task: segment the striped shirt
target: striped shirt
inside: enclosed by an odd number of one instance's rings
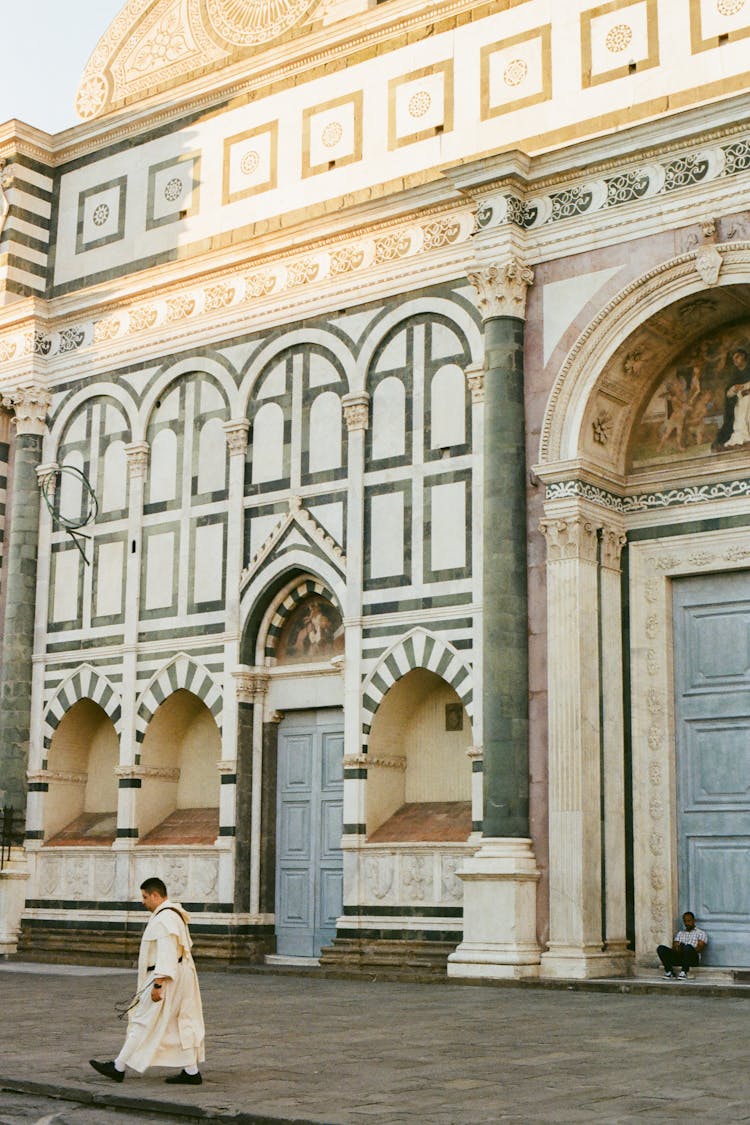
[[[700,942],[707,943],[708,939],[706,932],[696,926],[691,931],[681,930],[676,933],[674,940],[676,942],[695,947]]]

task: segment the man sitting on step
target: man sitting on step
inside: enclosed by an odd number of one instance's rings
[[[678,964],[680,968],[676,979],[688,980],[690,968],[699,964],[700,956],[708,941],[707,932],[696,926],[695,915],[689,911],[682,915],[683,928],[676,933],[671,948],[660,944],[657,949],[657,954],[664,968],[665,979],[675,979],[675,969]]]

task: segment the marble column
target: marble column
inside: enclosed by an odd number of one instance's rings
[[[523,354],[526,294],[534,273],[513,256],[503,264],[484,268],[468,275],[478,294],[478,305],[484,321],[485,366],[484,371],[482,710],[484,797],[482,846],[459,872],[464,884],[464,938],[447,963],[449,976],[505,978],[537,975],[541,955],[536,936],[536,886],[539,875],[529,836],[527,594],[526,537],[526,476]]]
[[[619,536],[603,534],[599,514],[576,502],[568,510],[541,522],[548,548],[547,575],[549,682],[549,833],[550,933],[548,950],[542,957],[542,975],[550,977],[583,978],[612,975],[626,971],[624,789],[621,712],[622,686],[619,607]],[[605,868],[607,889],[612,895],[605,937]],[[609,635],[617,638],[617,645],[603,643]]]
[[[13,478],[10,490],[10,524],[5,573],[5,611],[2,666],[0,673],[0,804],[13,806],[21,817],[25,817],[27,796],[26,775],[30,741],[31,699],[40,504],[39,486],[36,471],[41,462],[43,436],[51,397],[43,386],[38,383],[3,396],[3,406],[13,411],[16,433]]]

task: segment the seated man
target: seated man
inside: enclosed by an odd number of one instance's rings
[[[661,945],[657,947],[657,953],[665,971],[665,978],[674,980],[675,974],[674,970],[676,965],[680,965],[678,979],[684,980],[688,978],[690,968],[699,964],[701,953],[707,944],[708,938],[706,932],[696,926],[695,917],[692,912],[685,912],[682,916],[683,928],[675,934],[672,947]]]

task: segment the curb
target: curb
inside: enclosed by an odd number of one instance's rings
[[[130,1096],[123,1094],[93,1092],[90,1088],[30,1081],[0,1075],[0,1091],[42,1096],[84,1105],[131,1112],[161,1114],[193,1121],[214,1122],[224,1122],[230,1125],[336,1125],[336,1123],[308,1119],[271,1116],[244,1111],[214,1109],[196,1105],[151,1098]]]

